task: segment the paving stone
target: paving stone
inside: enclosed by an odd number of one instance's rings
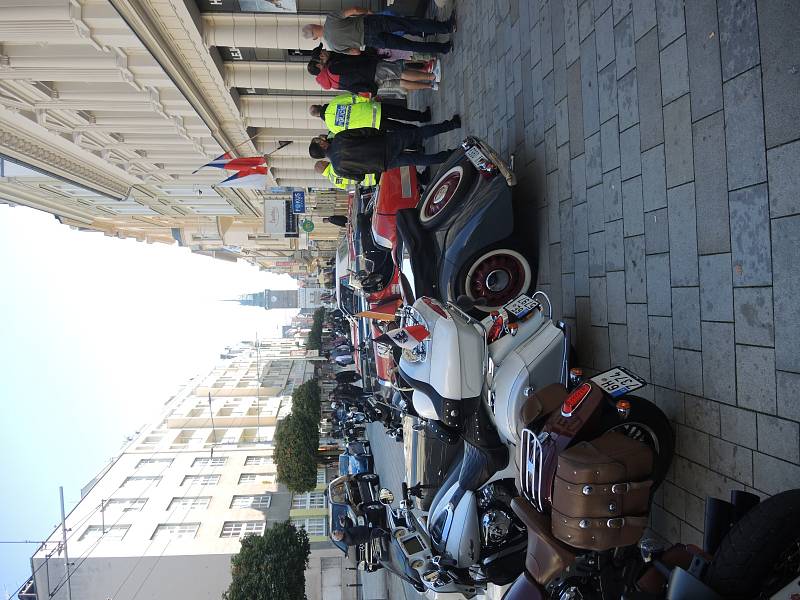
[[[591,322],[593,326],[608,326],[607,305],[606,277],[590,277]]]
[[[800,79],[797,61],[797,41],[800,37],[800,3],[792,1],[781,2],[760,2],[758,8],[758,23],[760,32],[761,66],[763,80],[764,110],[767,147],[773,147],[800,137],[800,104],[797,100],[800,96]]]
[[[597,54],[597,67],[598,71],[603,69],[614,61],[615,55],[613,21],[613,16],[612,11],[607,10],[596,18],[595,25],[595,30]]]
[[[567,82],[568,94],[566,99],[569,131],[570,153],[572,158],[584,154],[584,142],[582,108],[580,77],[580,63],[576,62],[567,69]]]
[[[605,228],[605,271],[622,271],[625,267],[623,238],[623,220],[619,220],[606,223]]]
[[[691,89],[691,107],[692,119],[696,121],[722,109],[722,89],[716,0],[693,0],[685,4],[686,20],[686,40],[689,68],[689,77]]]
[[[589,238],[589,271],[590,277],[597,277],[605,275],[605,233],[602,231],[594,233],[590,233]]]
[[[676,450],[678,454],[695,462],[704,466],[709,466],[709,437],[707,433],[687,427],[684,425],[678,425],[676,433]]]
[[[800,337],[800,319],[798,319],[798,298],[800,298],[800,239],[800,216],[795,216],[772,220],[774,281],[773,286],[775,322],[779,324],[775,333],[776,368],[800,373],[800,354],[797,350],[797,342]]]
[[[796,463],[800,462],[800,427],[798,423],[758,413],[757,418],[758,442],[758,451],[779,458]]]
[[[604,207],[603,196],[603,187],[598,185],[587,189],[588,232],[591,234],[599,231],[603,231],[605,227]]]
[[[543,150],[544,135],[544,131],[543,127],[544,123],[543,110],[544,102],[540,102],[535,105],[533,111],[534,115],[533,128],[533,141],[535,145],[542,145]]]
[[[606,273],[607,298],[608,308],[608,319],[609,323],[614,323],[621,324],[626,322],[626,311],[625,282],[624,271],[614,271]],[[626,342],[626,355],[627,353],[627,340]]]
[[[621,177],[623,181],[641,174],[640,134],[638,125],[634,125],[621,133],[619,137]]]
[[[558,175],[559,200],[566,200],[571,198],[571,167],[569,155],[569,148],[566,143],[557,149]]]
[[[673,187],[694,180],[693,161],[692,132],[689,95],[685,95],[679,99],[664,107],[664,145],[665,151],[667,187]]]
[[[532,93],[534,103],[537,103],[543,100],[543,78],[541,62],[534,65],[531,71]]]
[[[629,355],[629,366],[633,371],[635,373],[649,382],[650,380],[650,362],[648,358],[641,357],[637,356]],[[661,389],[651,385],[649,385],[636,391],[636,394],[652,402],[654,401],[655,389]]]
[[[738,406],[772,414],[776,413],[775,355],[773,348],[766,348],[742,345],[736,345],[737,402]]]
[[[656,9],[657,13],[660,47],[664,48],[671,43],[685,32],[685,27],[683,6],[684,2],[681,0],[656,0]]]
[[[629,361],[627,335],[627,326],[620,324],[610,324],[608,329],[609,335],[610,359],[610,365],[627,365]]]
[[[698,395],[703,394],[702,375],[702,357],[701,352],[677,348],[673,349],[675,368],[676,389],[680,391]]]
[[[565,57],[565,51],[563,47],[554,54],[554,67],[553,71],[554,81],[554,98],[557,103],[567,96],[567,77]]]
[[[531,20],[535,19],[535,23],[532,23],[530,31],[531,31],[531,60],[534,65],[541,61],[541,26],[539,22],[539,11],[537,6],[530,6]]]
[[[555,126],[555,101],[554,76],[552,72],[545,75],[542,79],[544,127],[546,131]]]
[[[718,11],[722,75],[724,80],[728,80],[758,64],[760,59],[759,52],[758,25],[755,0],[717,0]]]
[[[663,489],[663,505],[665,509],[681,519],[685,519],[685,505],[687,492],[668,481],[664,481],[662,485]]]
[[[645,232],[641,177],[635,177],[622,182],[622,194],[624,226],[624,236],[627,237],[644,234]]]
[[[600,122],[604,123],[612,117],[617,115],[617,80],[616,76],[615,65],[612,63],[599,72],[598,77],[598,89],[600,118]]]
[[[565,32],[564,11],[563,0],[551,0],[550,4],[551,12],[552,40],[554,50],[555,49],[561,49],[565,42]]]
[[[662,91],[662,101],[666,105],[689,92],[689,77],[687,51],[686,36],[681,36],[660,52],[660,60]]]
[[[549,293],[553,304],[553,315],[563,315],[561,303],[562,297],[561,286],[562,280],[560,274],[562,273],[561,260],[561,254],[560,243],[551,244],[549,256],[550,262],[550,270],[551,276],[550,281],[551,285],[551,289]]]
[[[564,0],[565,39],[565,50],[566,64],[569,66],[579,59],[580,55],[579,46],[579,28],[577,0]]]
[[[557,197],[558,185],[558,171],[548,174],[547,180],[548,194],[548,232],[549,242],[552,244],[560,241],[560,223],[559,206]]]
[[[585,166],[585,155],[581,154],[571,160],[570,170],[571,176],[571,184],[573,205],[577,205],[586,202],[587,196],[586,189]]]
[[[685,407],[685,418],[686,424],[696,429],[707,432],[711,435],[720,437],[720,413],[719,409],[720,405],[707,399],[687,394],[684,399]],[[673,324],[673,332],[675,328]]]
[[[690,286],[698,284],[697,249],[695,215],[694,184],[690,183],[668,190],[668,209],[670,249],[670,259],[671,281],[673,286]]]
[[[617,20],[615,11],[615,23],[617,23],[614,29],[615,51],[616,71],[618,80],[636,66],[635,58],[634,31],[633,15],[629,14],[624,18]]]
[[[632,0],[613,0],[612,7],[613,11],[614,23],[615,25],[620,22],[623,18],[631,12],[632,8]]]
[[[591,1],[587,2],[579,3],[578,10],[579,36],[581,43],[594,31],[594,20],[593,5]]]
[[[719,406],[722,438],[739,446],[743,446],[753,449],[757,449],[757,436],[756,413],[731,406],[720,404]]]
[[[560,152],[563,145],[566,149],[568,159],[569,157],[569,147],[565,145],[569,142],[568,106],[566,97],[556,105],[556,143],[559,147],[558,152]]]
[[[779,416],[791,419],[795,421],[800,421],[800,395],[797,394],[797,390],[800,389],[800,373],[793,373],[780,370],[776,372],[777,398],[777,411]]]
[[[667,207],[666,179],[664,146],[661,144],[642,153],[642,180],[644,208],[645,212]]]
[[[774,329],[772,287],[734,288],[734,314],[736,342],[744,344],[770,346],[774,345]]]
[[[584,202],[573,207],[572,212],[573,222],[572,220],[573,234],[573,246],[575,252],[583,252],[588,251],[588,228],[587,203]]]
[[[619,168],[620,164],[619,134],[616,116],[601,125],[601,139],[602,161],[603,172],[606,173]]]
[[[620,172],[618,168],[612,171],[605,173],[603,177],[603,190],[604,216],[606,222],[623,218],[623,211],[621,193],[621,189]]]
[[[638,40],[657,25],[657,21],[655,0],[636,0],[633,4],[634,30],[636,40]]]
[[[672,543],[676,543],[675,541],[680,539],[681,531],[681,522],[676,516],[665,510],[661,506],[654,505],[651,511],[651,523],[652,529],[664,539]]]
[[[539,17],[539,28],[541,55],[542,69],[543,75],[549,73],[553,68],[553,56],[552,33],[551,25],[552,25],[551,13],[549,0],[545,0],[540,6]]]
[[[700,257],[699,263],[700,273],[700,294],[703,320],[724,321],[733,321],[733,295],[730,254],[719,254],[717,255],[709,255]]]
[[[697,220],[702,226],[697,229],[698,253],[703,254],[730,252],[730,236],[727,187],[727,177],[723,113],[718,112],[694,123],[693,130],[694,163],[695,179]]]
[[[645,248],[645,236],[635,236],[624,239],[625,259],[626,285],[626,298],[628,302],[643,303],[647,302],[646,271]]]
[[[575,271],[575,292],[576,296],[589,296],[590,291],[589,288],[589,258],[588,252],[584,252],[576,253],[574,257]]]
[[[734,344],[734,332],[732,323],[703,322],[701,324],[702,338],[704,396],[723,403],[732,404],[736,403],[736,356]]]
[[[599,131],[591,136],[586,138],[585,142],[586,172],[586,182],[588,188],[602,182],[602,157],[600,135]]]
[[[670,254],[646,255],[647,277],[647,290],[648,314],[652,315],[671,316],[670,267]]]
[[[561,273],[574,273],[574,264],[573,227],[572,206],[571,199],[568,198],[560,203],[560,225],[561,229],[560,234],[561,253],[562,257],[561,262]]]
[[[768,494],[773,495],[785,490],[796,488],[800,479],[800,467],[760,453],[756,452],[753,454],[754,480],[754,487]]]
[[[597,87],[597,70],[595,40],[595,36],[593,32],[580,44],[581,62],[581,93],[583,108],[583,118],[584,136],[590,136],[599,130],[599,105]]]
[[[752,486],[753,478],[752,455],[752,450],[746,449],[717,438],[710,438],[710,467],[715,470],[742,483]]]
[[[608,327],[592,326],[592,341],[593,363],[595,369],[602,371],[610,368],[610,351],[608,333]]]
[[[731,190],[766,181],[766,162],[764,144],[764,122],[760,72],[758,68],[754,68],[725,83],[723,87],[725,110],[728,185]]]
[[[644,213],[646,244],[646,254],[655,254],[669,252],[669,226],[667,209],[663,208],[655,211]]]
[[[766,185],[763,184],[729,193],[729,200],[733,268],[733,282],[735,286],[771,285],[772,279],[772,260],[770,246],[770,228]]]
[[[634,69],[629,72],[617,81],[618,108],[619,116],[619,127],[624,130],[639,122],[638,97],[636,70]]]
[[[576,313],[575,292],[574,285],[575,281],[575,277],[574,273],[567,273],[562,275],[562,303],[563,315],[571,317],[575,317]]]
[[[672,314],[677,316],[673,320],[673,339],[675,347],[694,350],[701,350],[700,294],[698,287],[677,287],[672,289]]]
[[[649,339],[648,326],[647,305],[643,304],[627,304],[626,317],[628,333],[628,345],[629,353],[640,356],[649,357]]]
[[[681,526],[680,543],[687,545],[694,545],[702,548],[704,539],[702,531],[696,529],[684,521],[680,523]]]
[[[576,297],[576,346],[579,364],[590,367],[593,363],[592,356],[592,348],[590,316],[590,299],[587,297]]]
[[[649,316],[649,331],[651,378],[653,384],[669,388],[675,388],[675,377],[673,352],[672,321],[671,317]]]
[[[744,485],[708,469],[703,466],[677,456],[674,462],[675,481],[678,485],[686,489],[694,495],[705,497],[709,496],[724,499],[729,499],[731,489],[743,489]]]
[[[800,141],[797,141],[769,150],[767,154],[769,181],[769,191],[770,213],[771,217],[780,217],[800,213],[800,168]]]
[[[636,49],[638,105],[640,122],[641,144],[643,150],[648,150],[664,141],[663,123],[658,41],[658,31],[654,29],[636,42]]]

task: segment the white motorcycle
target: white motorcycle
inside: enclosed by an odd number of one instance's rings
[[[431,504],[426,526],[436,555],[435,563],[426,562],[418,568],[422,580],[436,591],[436,586],[455,578],[479,586],[489,583],[507,584],[522,570],[526,540],[525,527],[510,508],[511,499],[518,495],[515,483],[518,467],[514,460],[520,426],[536,418],[533,391],[555,382],[566,384],[569,374],[569,334],[565,324],[553,322],[549,297],[538,291],[531,297],[522,295],[479,323],[456,305],[422,297],[403,310],[403,325],[424,325],[430,336],[412,349],[404,349],[399,364],[398,377],[412,389],[412,407],[421,418],[459,433],[465,441],[463,457],[453,465]]]

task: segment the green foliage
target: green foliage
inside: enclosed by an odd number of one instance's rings
[[[318,423],[321,416],[321,400],[320,389],[316,379],[312,379],[295,388],[292,397],[292,413],[306,415],[312,420]]]
[[[222,596],[224,600],[306,600],[305,589],[305,572],[310,552],[310,544],[305,530],[294,526],[291,522],[287,521],[270,526],[263,536],[247,536],[242,539],[240,552],[231,558],[232,581],[228,589]]]
[[[313,322],[306,345],[307,349],[314,350],[319,350],[322,346],[322,329],[325,318],[325,308],[317,308],[313,315]]]

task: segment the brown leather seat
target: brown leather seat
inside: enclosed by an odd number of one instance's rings
[[[528,529],[528,543],[526,557],[526,569],[539,584],[544,586],[575,561],[576,555],[569,547],[559,541],[551,534],[550,518],[539,512],[523,497],[517,497],[512,500],[511,506],[514,511]]]

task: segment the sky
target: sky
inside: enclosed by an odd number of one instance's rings
[[[53,216],[26,208],[0,205],[0,400],[3,410],[3,434],[0,438],[0,542],[46,539],[60,520],[58,487],[63,485],[67,512],[79,501],[81,488],[120,451],[127,437],[155,418],[166,400],[192,377],[210,369],[226,346],[246,339],[280,337],[280,326],[288,323],[297,310],[265,310],[222,300],[265,289],[290,289],[297,286],[289,276],[268,274],[241,261],[235,264],[193,254],[186,248],[105,237],[101,233],[79,232],[58,223]],[[30,574],[29,558],[37,545],[0,543],[0,599],[15,591]]]

